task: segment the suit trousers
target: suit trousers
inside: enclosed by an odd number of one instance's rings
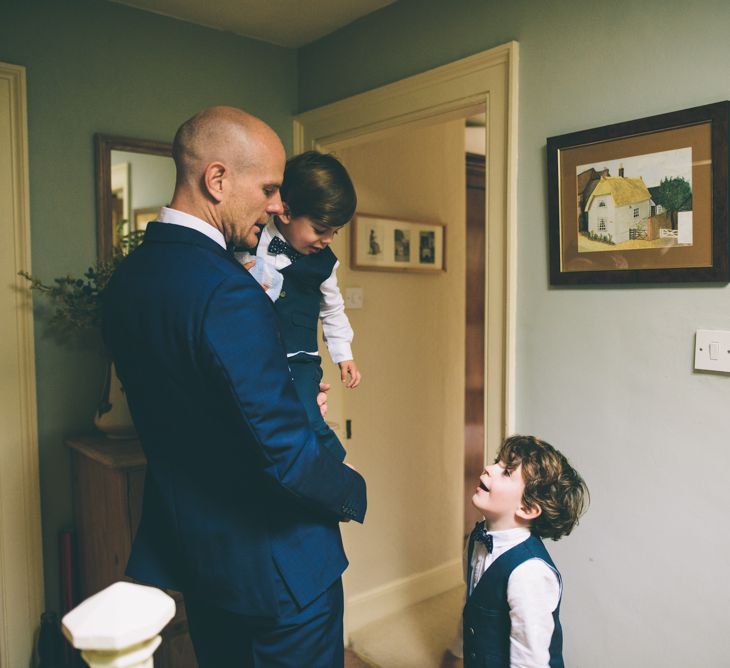
[[[300,353],[287,359],[291,375],[296,391],[304,407],[311,428],[315,433],[320,444],[328,449],[340,462],[346,458],[346,452],[335,432],[328,426],[321,414],[316,400],[319,393],[319,385],[322,379],[321,357]]]
[[[279,614],[276,618],[258,617],[237,614],[211,606],[202,601],[186,595],[185,602],[190,633],[200,668],[344,668],[343,623],[343,598],[342,581],[339,577],[332,585],[306,607],[300,609],[286,591],[282,583]]]

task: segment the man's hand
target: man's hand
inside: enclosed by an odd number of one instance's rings
[[[355,389],[360,383],[362,377],[354,360],[346,360],[338,363],[341,373],[341,381],[346,384],[347,389]]]
[[[320,409],[320,412],[323,418],[325,417],[328,409],[327,402],[327,397],[326,392],[328,392],[331,386],[327,383],[320,383],[319,387],[320,391],[317,397],[317,403]]]

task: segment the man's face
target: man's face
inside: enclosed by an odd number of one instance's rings
[[[284,213],[279,191],[284,171],[285,156],[283,147],[275,145],[262,147],[257,162],[245,168],[237,168],[231,175],[231,189],[227,197],[223,224],[226,243],[241,247],[251,247],[256,245],[261,227],[265,226],[270,215]]]
[[[523,525],[517,518],[517,513],[523,505],[522,499],[525,487],[520,464],[512,472],[505,468],[502,462],[497,462],[485,468],[480,478],[479,484],[472,498],[472,505],[484,514],[489,530],[499,530],[515,528]]]

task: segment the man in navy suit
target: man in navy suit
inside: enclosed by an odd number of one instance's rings
[[[338,522],[364,519],[366,500],[364,479],[318,443],[292,385],[272,303],[261,288],[225,248],[256,245],[258,232],[270,215],[284,213],[279,191],[285,159],[284,148],[273,130],[257,118],[231,107],[212,107],[189,119],[177,132],[172,151],[178,173],[173,200],[148,227],[143,245],[126,258],[110,281],[105,300],[104,337],[116,363],[148,463],[142,516],[126,573],[139,580],[184,592],[190,631],[201,668],[254,667],[333,668],[343,665],[341,572],[347,567]]]

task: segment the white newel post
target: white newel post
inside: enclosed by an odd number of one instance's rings
[[[91,668],[153,668],[153,654],[161,642],[160,632],[175,614],[175,604],[172,598],[159,589],[126,582],[117,582],[89,598],[65,615],[62,620],[63,633],[74,647],[80,650],[82,657]]]

